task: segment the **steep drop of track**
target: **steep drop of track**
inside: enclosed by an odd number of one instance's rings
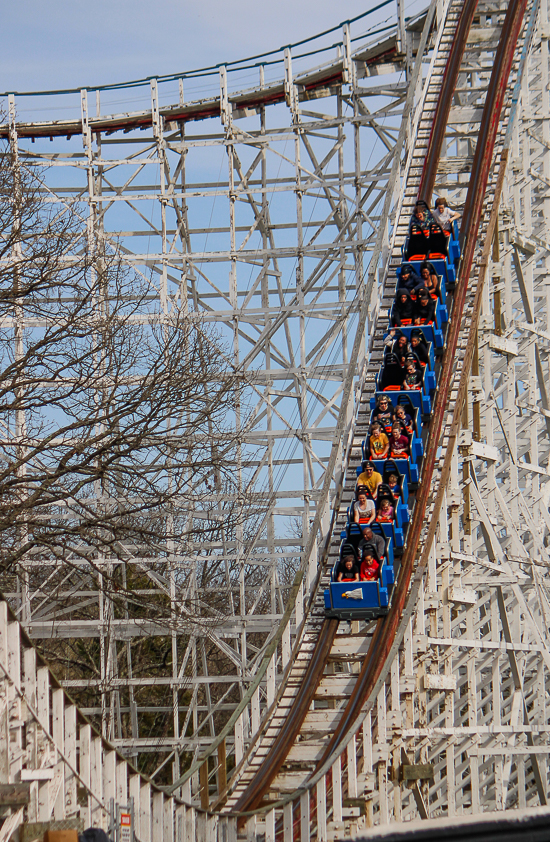
[[[245,760],[242,770],[232,784],[225,808],[240,811],[251,810],[258,806],[288,754],[299,733],[316,692],[330,653],[326,646],[329,635],[335,640],[337,624],[325,622],[317,632],[315,628],[324,614],[322,591],[328,582],[328,574],[339,553],[339,533],[345,521],[345,512],[353,496],[354,480],[348,475],[323,576],[320,581],[316,601],[310,615],[307,633],[276,710]],[[355,433],[359,443],[366,433],[370,413],[369,400],[375,389],[374,381],[383,355],[382,335],[387,325],[388,312],[395,293],[394,269],[401,261],[400,253],[410,215],[418,194],[420,175],[424,166],[432,126],[436,119],[439,106],[441,86],[445,80],[448,62],[455,52],[455,30],[465,16],[470,20],[473,13],[468,2],[464,11],[460,0],[456,0],[450,4],[441,39],[441,44],[428,86],[416,146],[412,158],[401,210],[402,218],[408,218],[404,232],[398,232],[393,252],[393,257],[385,286],[381,312],[373,331],[374,339],[369,368],[361,401],[363,409],[356,419]],[[379,622],[371,627],[357,642],[364,649],[372,634],[371,649],[381,633],[383,624]],[[345,643],[340,635],[335,645],[337,653]],[[322,665],[316,647],[321,647],[326,654]]]
[[[389,659],[402,613],[406,604],[411,577],[425,538],[425,519],[429,501],[433,494],[432,481],[438,449],[444,436],[451,396],[451,387],[457,354],[464,354],[464,315],[468,296],[472,293],[469,282],[490,172],[495,162],[495,146],[503,108],[506,88],[528,1],[516,0],[509,6],[503,23],[481,121],[461,232],[465,242],[443,360],[439,376],[438,388],[424,460],[422,478],[408,535],[400,573],[388,617],[377,622],[374,632],[363,636],[363,644],[370,636],[369,646],[345,708],[316,760],[315,768],[319,770],[338,749],[352,729],[365,701],[372,692]],[[297,736],[317,689],[322,672],[321,660],[329,658],[328,643],[331,638],[338,648],[337,632],[330,622],[321,627],[318,643],[312,647],[310,664],[303,670],[303,679],[289,707],[280,704],[233,785],[225,807],[240,812],[255,810],[275,779]],[[418,155],[407,180],[400,225],[402,229],[417,196],[428,198],[435,181],[438,160],[448,121],[451,101],[477,2],[451,3],[444,35],[449,38],[448,28],[453,30],[445,63],[445,70],[433,75],[426,100],[438,103],[424,116],[418,134]],[[365,411],[357,418],[357,431],[365,426],[369,415],[368,399],[374,387],[374,375],[366,385],[364,399]],[[391,270],[400,259],[400,248],[405,235],[401,229],[395,241]],[[380,337],[387,324],[388,312],[384,306],[374,330]],[[384,302],[388,308],[393,295],[392,282],[386,281]],[[372,360],[375,374],[378,349],[375,344]],[[339,539],[334,539],[331,549],[334,559]],[[310,636],[306,644],[311,648],[313,643]],[[348,499],[342,501],[344,510]]]

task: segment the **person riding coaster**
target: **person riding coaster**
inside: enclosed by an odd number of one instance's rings
[[[421,278],[413,266],[407,263],[403,263],[397,273],[397,291],[405,289],[412,293],[424,285]]]
[[[350,544],[346,544],[342,547],[341,558],[337,566],[332,579],[339,582],[346,581],[359,581],[359,567],[354,547]]]
[[[384,427],[386,431],[391,430],[393,420],[394,408],[390,399],[386,395],[382,395],[377,398],[377,404],[375,409],[373,410],[371,418],[371,424],[375,421],[379,422]]]
[[[392,344],[391,349],[388,353],[393,353],[398,359],[401,365],[404,366],[406,358],[408,357],[411,352],[409,341],[405,335],[400,333],[394,340]]]
[[[374,422],[371,426],[371,432],[369,440],[369,444],[370,458],[379,460],[387,458],[389,451],[389,440],[382,428],[382,425],[378,422]]]
[[[401,428],[405,431],[408,436],[412,436],[414,429],[414,425],[412,417],[407,413],[405,408],[402,404],[398,404],[395,409],[394,414],[394,422],[393,426],[397,423],[401,425]]]
[[[376,521],[379,523],[393,523],[394,517],[394,507],[388,498],[384,497],[381,502],[377,512]]]
[[[422,331],[418,329],[414,329],[411,331],[410,342],[411,349],[417,357],[422,366],[425,366],[429,364],[429,358],[428,345]]]
[[[393,424],[390,440],[390,457],[393,459],[408,459],[410,455],[410,439],[404,432],[399,422]]]
[[[424,288],[418,291],[418,293],[416,302],[414,304],[414,318],[413,320],[415,325],[426,324],[430,324],[434,322],[435,318],[435,309],[436,305],[434,300],[430,296],[428,291]]]
[[[442,229],[445,235],[450,236],[452,229],[452,222],[460,217],[460,213],[452,210],[448,205],[447,200],[443,197],[436,198],[434,210],[431,213],[434,220]]]
[[[412,324],[415,316],[415,301],[412,300],[411,293],[406,289],[398,289],[392,309],[390,323],[391,327],[399,327]]]
[[[373,462],[368,461],[364,463],[362,473],[357,477],[356,493],[359,494],[362,489],[367,491],[374,500],[377,496],[377,490],[382,481],[382,476],[376,470]]]
[[[371,552],[367,551],[363,555],[360,568],[360,581],[373,581],[378,579],[380,567],[379,563]]]
[[[422,374],[419,370],[415,361],[413,360],[406,360],[405,369],[403,377],[402,386],[403,389],[408,391],[413,390],[420,390],[422,387]]]
[[[385,555],[385,540],[381,535],[374,532],[372,528],[370,526],[363,528],[363,534],[358,546],[358,551],[361,557],[367,552],[371,553],[378,562],[382,563]]]
[[[428,261],[423,261],[420,267],[420,277],[422,286],[426,288],[433,299],[438,299],[440,295],[440,290],[439,277],[432,263]]]
[[[409,222],[409,234],[413,226],[416,226],[422,228],[429,228],[430,225],[434,220],[433,216],[428,204],[423,200],[418,199],[416,203],[411,215]]]
[[[376,508],[372,498],[368,497],[366,493],[362,492],[358,492],[356,500],[353,505],[353,518],[355,523],[361,527],[369,525],[375,520],[376,514]]]

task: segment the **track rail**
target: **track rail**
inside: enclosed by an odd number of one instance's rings
[[[328,563],[318,586],[317,598],[310,614],[309,628],[304,636],[304,643],[286,683],[287,690],[280,698],[279,707],[262,737],[256,744],[255,751],[248,768],[242,770],[242,779],[228,798],[226,806],[239,812],[255,809],[272,782],[296,738],[318,687],[329,653],[328,649],[322,666],[312,639],[317,633],[315,628],[324,615],[323,590],[328,582],[328,573],[339,551],[339,538],[334,538],[331,543]],[[443,43],[425,95],[425,104],[418,134],[427,138],[414,150],[410,163],[410,178],[413,182],[412,186],[407,185],[401,213],[409,216],[417,196],[419,175],[428,146],[428,138],[435,108],[435,102],[443,79],[448,57],[452,49],[454,29],[460,16],[460,1],[451,4],[441,39]],[[393,299],[395,284],[391,280],[387,285],[382,303],[383,310],[376,322],[371,358],[371,369],[361,399],[363,406],[368,406],[368,399],[374,389],[374,377],[380,365],[375,361],[382,356],[383,346],[381,336],[387,324],[387,312]],[[338,536],[353,491],[354,483],[348,483],[340,507],[334,529]],[[325,650],[328,634],[334,639],[338,624],[324,622],[317,645]],[[368,427],[369,408],[357,417],[356,433]],[[403,236],[393,250],[399,254]],[[382,625],[378,623],[374,637],[378,637]],[[393,265],[388,274],[393,278]],[[266,753],[265,742],[270,747]]]
[[[335,88],[342,85],[347,72],[344,59],[340,57],[325,66],[297,76],[295,80],[298,90],[298,100],[304,101],[332,95]],[[258,109],[283,102],[288,97],[287,84],[281,80],[262,86],[230,94],[227,99],[228,106],[237,117],[239,112],[253,112]],[[182,124],[219,117],[224,107],[222,95],[183,104],[161,107],[158,112],[168,126]],[[109,135],[115,132],[150,129],[154,126],[155,118],[152,110],[108,115],[97,117],[90,116],[87,120],[87,127],[92,133]],[[17,122],[17,137],[30,139],[80,136],[85,132],[83,119],[36,122]],[[358,76],[367,76],[371,67],[383,63],[400,65],[404,57],[397,51],[397,36],[394,34],[369,49],[360,48],[354,56],[354,61],[363,67]],[[0,138],[9,138],[10,126],[6,124],[0,124]],[[87,93],[87,88],[80,91],[84,97]],[[151,79],[152,85],[157,80]]]
[[[389,656],[409,591],[410,582],[421,544],[422,533],[432,489],[432,482],[445,418],[451,399],[451,387],[466,301],[466,297],[482,215],[484,201],[511,64],[528,0],[514,0],[509,7],[504,23],[485,105],[464,212],[461,232],[465,239],[443,360],[439,378],[437,396],[430,424],[430,433],[412,519],[409,529],[399,577],[389,614],[380,624],[380,634],[374,637],[355,688],[337,729],[318,765],[318,769],[336,749],[357,718],[364,701],[372,692]],[[432,179],[432,174],[428,169],[426,179]],[[436,511],[431,518],[438,517]]]
[[[464,326],[464,317],[472,290],[469,284],[491,168],[495,160],[495,146],[503,109],[506,89],[528,1],[516,0],[509,5],[502,29],[482,117],[461,232],[465,242],[440,374],[420,486],[408,535],[399,576],[388,617],[378,621],[359,675],[340,720],[326,748],[317,763],[315,772],[320,772],[335,755],[355,726],[365,702],[373,693],[391,658],[403,611],[406,607],[411,578],[426,541],[425,518],[429,510],[432,524],[438,516],[433,504],[434,492],[432,481],[442,439],[449,441],[448,412],[452,400],[451,389],[456,373],[456,356],[469,356],[462,337],[466,329],[471,339],[470,325]],[[248,769],[228,798],[226,807],[241,813],[257,809],[297,736],[322,674],[321,660],[328,657],[328,641],[335,638],[336,630],[331,622],[324,624],[310,661],[304,672],[301,686],[284,718],[284,724],[279,729],[273,721],[270,728],[278,732],[276,740],[271,733],[272,749],[257,751]],[[420,126],[419,137],[430,132],[421,173],[418,160],[407,184],[407,197],[410,204],[422,190],[427,197],[433,188],[453,91],[456,86],[462,58],[477,4],[476,0],[468,0],[463,6],[452,45],[448,51],[445,72],[439,79],[439,93],[433,115]],[[375,330],[380,333],[380,325],[388,317],[385,310],[378,319]],[[452,4],[448,21],[456,25],[451,12],[459,4]],[[387,300],[393,291],[387,287]],[[404,203],[402,219],[408,206]],[[428,93],[435,99],[433,89]]]

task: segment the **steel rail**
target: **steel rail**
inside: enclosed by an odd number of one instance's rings
[[[330,547],[330,538],[338,511],[343,487],[342,483],[337,490],[336,504],[333,508],[330,527],[324,540],[323,562],[319,568],[316,580],[303,623],[304,627],[298,635],[291,659],[274,703],[273,711],[283,696],[286,679],[301,647],[306,621],[311,612],[318,594],[319,584],[323,570],[323,564]],[[355,338],[350,360],[357,359],[363,338],[364,328],[369,312],[372,291],[374,286],[376,274],[376,268],[383,251],[383,229],[379,230],[372,260],[369,269],[359,316],[359,328]],[[418,51],[418,57],[412,75],[406,102],[412,107],[414,92],[419,80],[422,64],[422,57],[426,48],[431,30],[435,13],[435,5],[433,1],[427,13]],[[401,127],[397,142],[390,180],[392,184],[398,176],[400,164],[400,152],[404,147],[406,131],[406,126],[404,122]],[[347,403],[345,396],[355,375],[350,365],[340,415],[345,414],[345,407]],[[229,790],[225,789],[220,795],[213,809],[218,810],[224,805],[229,795]],[[382,217],[388,218],[391,206],[391,191],[387,192]],[[208,754],[194,763],[184,777],[185,781],[201,764]],[[216,740],[219,740],[228,733],[234,722],[234,714]],[[319,513],[317,512],[315,521],[310,531],[310,537],[317,533],[319,526]],[[266,725],[258,731],[251,745],[255,745],[262,735],[264,729],[269,723],[269,714]],[[287,610],[291,609],[296,595],[291,593]],[[238,711],[242,710],[247,697],[241,701]],[[309,557],[310,548],[308,543],[304,557]],[[258,685],[260,679],[257,675],[252,690]],[[169,792],[182,783],[182,779],[173,785]],[[236,772],[246,763],[246,755]],[[330,468],[326,470],[328,476],[332,475]],[[247,694],[249,702],[251,697],[251,689]],[[302,683],[304,678],[299,678]]]
[[[366,698],[370,696],[390,656],[402,613],[406,603],[411,578],[417,557],[430,495],[432,491],[431,485],[445,416],[448,410],[450,391],[470,274],[472,268],[483,206],[499,123],[514,52],[521,29],[528,0],[512,0],[508,8],[502,30],[485,103],[465,206],[461,233],[465,236],[465,240],[438,386],[435,407],[431,417],[430,430],[420,486],[418,491],[398,581],[389,614],[382,623],[382,631],[371,644],[357,682],[338,726],[315,770],[317,772],[335,751],[355,722]],[[431,514],[431,521],[436,522],[438,511]],[[473,341],[470,333],[469,344]]]
[[[318,686],[330,649],[326,649],[327,633],[324,627],[335,625],[330,637],[334,639],[338,621],[326,621],[318,639],[312,658],[316,668],[308,669],[276,742],[247,788],[237,801],[232,813],[247,813],[257,808],[289,752],[299,732]],[[383,633],[384,622],[381,618],[377,623],[366,658],[370,662],[378,648],[378,642]],[[354,700],[361,691],[359,684],[360,673],[350,700]],[[326,653],[322,663],[316,648],[322,648]],[[335,733],[341,732],[339,726]],[[439,97],[438,104],[442,102]],[[446,66],[450,59],[449,55]]]
[[[419,549],[443,424],[449,402],[451,385],[466,299],[487,184],[512,61],[527,5],[527,0],[515,0],[509,6],[501,33],[482,117],[461,233],[467,236],[459,270],[459,276],[431,424],[421,484],[417,497],[399,577],[389,615],[378,623],[356,684],[339,723],[313,774],[317,774],[335,752],[353,726],[365,701],[371,694],[390,655],[406,600]],[[432,190],[452,97],[448,87],[456,87],[460,65],[477,2],[468,3],[461,16],[457,34],[464,42],[451,51],[445,73],[447,96],[440,94],[429,142],[429,165],[424,165],[421,182],[425,192],[430,184]],[[264,773],[258,776],[236,804],[235,812],[248,812],[258,807],[264,794],[276,773],[266,768]],[[284,758],[292,746],[277,745],[276,758]],[[300,710],[307,709],[299,695],[296,700]],[[441,108],[446,115],[443,129],[439,112]],[[297,733],[296,725],[286,733]],[[266,757],[265,767],[271,765]],[[308,693],[305,686],[301,695]]]
[[[479,0],[466,0],[463,7],[447,63],[442,84],[440,90],[435,115],[433,121],[418,192],[418,196],[429,202],[433,192],[441,150],[449,117],[450,111],[467,40]]]
[[[337,58],[327,66],[298,76],[294,80],[300,101],[318,97],[324,89],[328,95],[334,92],[330,89],[343,86],[346,73],[344,59]],[[222,103],[220,95],[177,105],[159,107],[159,114],[167,123],[182,124],[189,122],[219,117],[222,110]],[[284,80],[278,80],[264,86],[233,93],[228,96],[229,106],[235,111],[252,110],[284,102],[287,96]],[[116,132],[128,132],[134,129],[143,130],[153,127],[153,115],[151,110],[94,117],[89,116],[88,125],[91,132],[109,135]],[[28,139],[78,136],[84,132],[81,118],[57,121],[17,122],[16,127],[18,137]],[[368,46],[368,56],[361,58],[361,47],[352,57],[353,61],[370,66],[389,61],[397,62],[400,58],[393,38],[386,37],[374,47]],[[8,123],[0,124],[0,138],[8,138],[10,129]],[[97,89],[83,87],[82,92],[92,92]]]

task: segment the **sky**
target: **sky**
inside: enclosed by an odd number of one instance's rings
[[[4,4],[2,22],[5,35],[0,56],[0,91],[28,91],[99,85],[216,64],[284,46],[315,34],[363,12],[377,4],[377,0],[351,0],[338,4],[325,0],[255,0],[200,0],[176,2],[172,0],[96,0],[90,3],[83,0],[21,0],[17,3]],[[418,11],[428,3],[409,0],[409,13]],[[377,20],[383,20],[395,10],[389,6],[377,13]]]

